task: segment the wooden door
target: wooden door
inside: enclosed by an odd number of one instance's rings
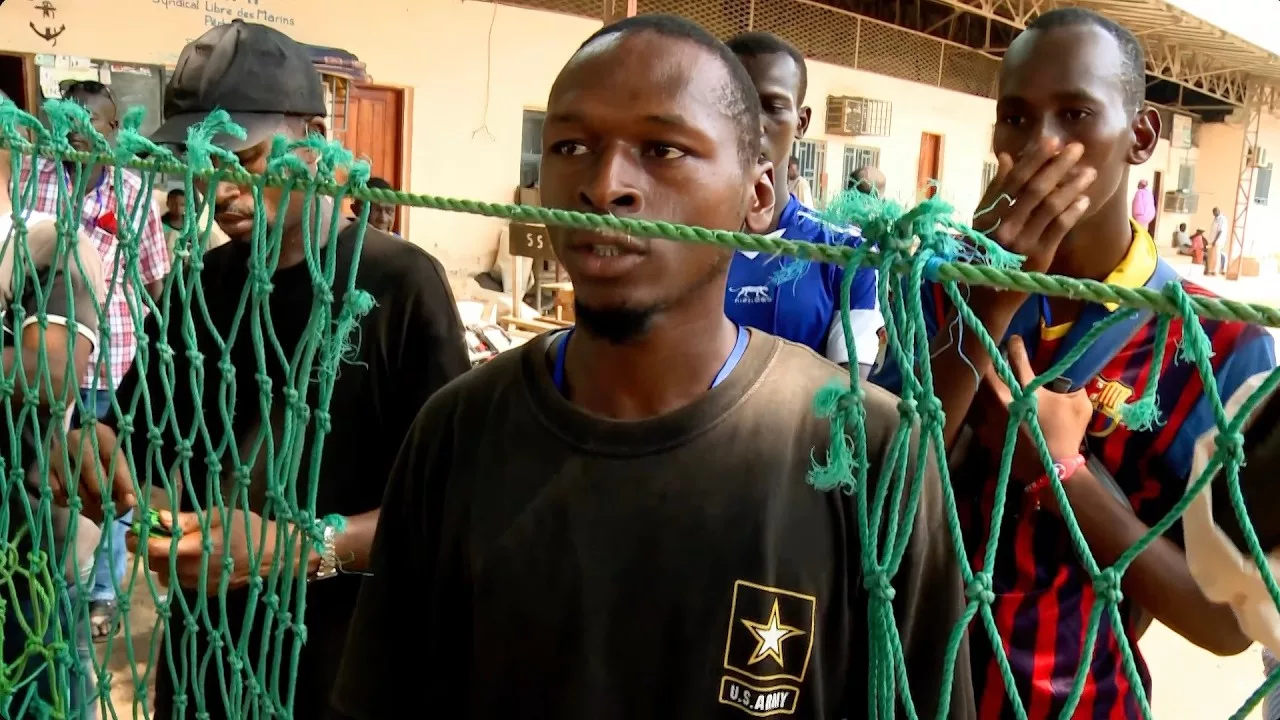
[[[19,108],[31,113],[36,108],[38,99],[35,92],[36,83],[34,82],[35,68],[32,56],[0,53],[0,91],[10,98]]]
[[[398,190],[405,190],[403,132],[405,120],[405,98],[403,89],[366,85],[351,87],[345,132],[337,133],[344,144],[357,158],[369,161],[373,177],[382,177]],[[395,230],[403,234],[404,211],[397,212]]]
[[[939,179],[942,136],[930,133],[921,133],[917,183],[917,200],[932,198],[937,192],[937,188],[931,183]]]

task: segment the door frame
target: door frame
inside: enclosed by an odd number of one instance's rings
[[[923,129],[920,133],[917,150],[917,174],[915,190],[917,202],[926,197],[937,197],[941,192],[941,182],[944,169],[944,163],[945,133],[928,129]],[[925,196],[923,192],[924,186],[921,181],[920,167],[922,158],[921,154],[924,144],[925,135],[936,137],[938,141],[934,159],[935,175],[932,179],[938,182],[939,186],[934,188],[932,196]]]
[[[1153,177],[1150,186],[1152,192],[1155,214],[1148,230],[1152,238],[1158,237],[1159,227],[1159,222],[1163,211],[1164,177],[1165,173],[1160,170],[1153,171]]]
[[[400,117],[400,129],[398,143],[400,149],[399,170],[395,177],[385,178],[404,192],[410,192],[411,168],[413,153],[412,143],[413,131],[413,87],[401,84],[376,82],[371,81],[354,86],[394,92],[399,95],[401,108]],[[409,234],[411,213],[407,207],[399,206],[397,213],[397,218],[401,236],[408,238]]]
[[[35,64],[35,54],[29,53],[0,50],[0,55],[20,59],[23,63],[23,83],[25,96],[22,100],[26,110],[34,115],[38,113],[39,96],[37,95],[39,84],[38,70]]]

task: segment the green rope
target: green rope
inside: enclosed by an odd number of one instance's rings
[[[83,266],[74,241],[91,166],[107,166],[119,194],[127,167],[149,188],[159,173],[183,180],[187,214],[159,302],[140,291],[139,246],[148,206],[120,207],[118,238],[121,260],[106,271],[113,293],[123,292],[135,328],[155,313],[161,338],[139,345],[134,364],[145,379],[135,396],[110,399],[143,518],[151,512],[149,487],[163,488],[171,506],[178,503],[175,475],[191,476],[201,460],[211,476],[232,478],[225,487],[193,499],[206,533],[215,519],[228,524],[249,506],[251,468],[269,468],[262,516],[275,522],[276,534],[250,537],[257,559],[269,543],[282,548],[265,576],[249,582],[246,624],[261,624],[265,640],[256,646],[233,632],[224,604],[229,575],[225,567],[208,595],[162,594],[136,558],[116,589],[125,636],[165,636],[167,652],[151,641],[144,656],[123,643],[134,696],[145,706],[150,675],[167,672],[176,691],[175,712],[208,717],[204,686],[215,684],[229,716],[291,716],[302,641],[306,641],[306,553],[317,551],[327,528],[343,529],[343,518],[316,514],[318,478],[335,382],[359,341],[360,321],[376,304],[355,282],[355,269],[338,278],[334,237],[320,235],[327,219],[332,229],[345,198],[585,229],[596,229],[787,256],[803,262],[829,262],[845,267],[841,316],[850,357],[856,357],[847,299],[856,268],[876,268],[889,357],[903,372],[898,424],[872,478],[866,435],[865,388],[856,371],[817,394],[813,408],[829,421],[831,438],[825,455],[813,458],[808,480],[817,490],[846,493],[854,504],[863,584],[868,597],[868,718],[893,718],[899,705],[918,717],[894,610],[895,578],[903,564],[929,465],[938,467],[948,528],[968,603],[945,648],[950,668],[969,629],[987,634],[1017,718],[1027,716],[993,616],[995,563],[1010,490],[1014,440],[1025,427],[1046,470],[1053,466],[1037,418],[1036,391],[1063,372],[1127,313],[1113,313],[1024,389],[966,301],[965,286],[984,286],[1155,311],[1153,374],[1145,391],[1122,409],[1122,422],[1137,431],[1162,425],[1155,389],[1175,318],[1184,336],[1174,361],[1195,366],[1219,431],[1217,451],[1179,503],[1110,567],[1098,566],[1060,483],[1051,485],[1078,561],[1092,579],[1098,600],[1089,616],[1082,658],[1092,657],[1103,616],[1120,628],[1121,579],[1138,554],[1172,526],[1198,492],[1221,473],[1253,558],[1278,606],[1280,592],[1246,514],[1239,485],[1243,420],[1280,382],[1274,372],[1239,414],[1227,417],[1214,373],[1211,345],[1198,320],[1208,318],[1280,327],[1280,309],[1188,295],[1178,282],[1156,291],[1020,271],[1021,259],[954,218],[953,208],[935,198],[910,209],[879,197],[845,192],[826,211],[830,222],[859,227],[866,242],[857,247],[832,246],[658,222],[367,188],[369,169],[339,145],[317,137],[273,141],[265,174],[247,174],[234,155],[212,144],[215,134],[245,135],[223,112],[190,129],[184,158],[142,136],[140,109],[126,111],[114,146],[94,131],[82,107],[50,100],[47,127],[9,102],[0,102],[0,146],[11,149],[9,192],[19,216],[36,202],[35,174],[21,180],[19,164],[41,158],[73,168],[57,189],[59,267]],[[25,486],[27,468],[46,479],[52,467],[68,467],[74,477],[87,458],[66,451],[49,458],[45,443],[23,444],[22,431],[43,439],[59,435],[54,420],[74,412],[92,429],[93,417],[72,389],[42,408],[36,398],[54,385],[42,344],[36,369],[19,362],[0,378],[0,406],[10,441],[0,459],[0,604],[6,653],[0,665],[0,717],[82,717],[71,690],[85,686],[71,629],[88,619],[84,566],[69,544],[56,542],[55,504],[47,481],[32,495]],[[987,540],[976,568],[964,543],[943,437],[944,413],[936,392],[925,312],[919,286],[938,282],[959,317],[951,332],[975,334],[1013,395]],[[206,305],[205,255],[213,222],[194,188],[221,180],[249,187],[260,203],[266,188],[281,188],[285,205],[302,202],[304,261],[314,298],[299,348],[284,349],[272,323],[272,277],[279,263],[283,230],[256,216],[249,243],[250,271],[227,335],[195,348],[196,328],[211,327]],[[26,227],[15,223],[14,296],[34,303],[11,302],[11,327],[30,315],[45,318],[51,292],[26,251]],[[284,415],[280,438],[266,429],[244,449],[228,430],[237,411]],[[99,714],[110,713],[112,650],[93,666]],[[135,629],[129,602],[145,588],[157,609],[156,627]],[[219,398],[184,427],[172,399],[207,396]],[[1088,662],[1078,668],[1062,717],[1071,717],[1084,691]],[[1133,647],[1119,636],[1122,667],[1133,687],[1141,687]],[[231,349],[248,337],[257,368],[234,368]],[[255,407],[236,407],[240,382],[259,388]],[[91,140],[92,152],[76,152],[65,140],[73,129]],[[1280,678],[1269,678],[1236,714],[1242,718]],[[102,347],[111,341],[104,303],[95,303]],[[945,674],[937,717],[946,717],[953,675]],[[318,159],[314,171],[296,154],[304,149]],[[203,373],[203,357],[216,358],[217,373]],[[272,383],[269,366],[285,368],[283,382]],[[137,533],[144,544],[154,531],[142,522]],[[179,353],[194,369],[179,377]],[[212,640],[202,647],[195,641],[198,630]],[[356,241],[363,242],[367,203]]]
[[[477,201],[334,183],[313,184],[317,195],[338,195],[371,202],[476,215],[519,222],[593,230],[611,230],[644,237],[719,245],[730,248],[840,265],[869,266],[900,276],[909,272],[909,262],[888,263],[880,245],[869,243],[857,248],[817,244],[739,232],[692,227],[671,223],[575,212],[542,207]],[[1168,314],[1177,312],[1177,308],[1159,292],[1144,288],[1131,288],[1094,281],[1018,270],[998,263],[1019,261],[1006,253],[1004,257],[984,256],[984,263],[951,261],[934,264],[927,273],[932,280],[1005,289],[1104,304],[1110,303]],[[1197,317],[1280,327],[1280,308],[1199,296],[1190,299]],[[239,171],[204,170],[193,173],[193,179],[211,180],[215,176],[224,181],[280,188],[293,181],[288,176],[273,174],[257,175]],[[185,175],[189,167],[176,162],[160,162],[153,159],[122,162],[123,167]],[[115,156],[67,151],[67,158],[86,163],[118,160]],[[982,236],[941,214],[926,217],[946,227]],[[920,207],[933,206],[935,212],[950,214],[953,209],[933,199]],[[2,138],[0,147],[16,147],[25,153],[26,145]],[[871,231],[863,230],[864,237],[876,237]]]

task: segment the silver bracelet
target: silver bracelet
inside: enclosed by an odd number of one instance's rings
[[[323,531],[320,564],[316,572],[310,579],[316,581],[332,578],[338,574],[338,563],[336,551],[336,545],[337,531],[331,526],[326,526]]]

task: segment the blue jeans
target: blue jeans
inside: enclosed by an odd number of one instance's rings
[[[93,583],[89,593],[90,602],[115,601],[116,584],[122,582],[127,561],[125,544],[127,531],[132,517],[132,509],[121,516],[111,527],[109,542],[105,532],[103,541],[95,557]],[[84,405],[99,419],[105,417],[110,408],[110,391],[104,390],[81,389]],[[78,419],[73,419],[73,424],[77,423]]]

